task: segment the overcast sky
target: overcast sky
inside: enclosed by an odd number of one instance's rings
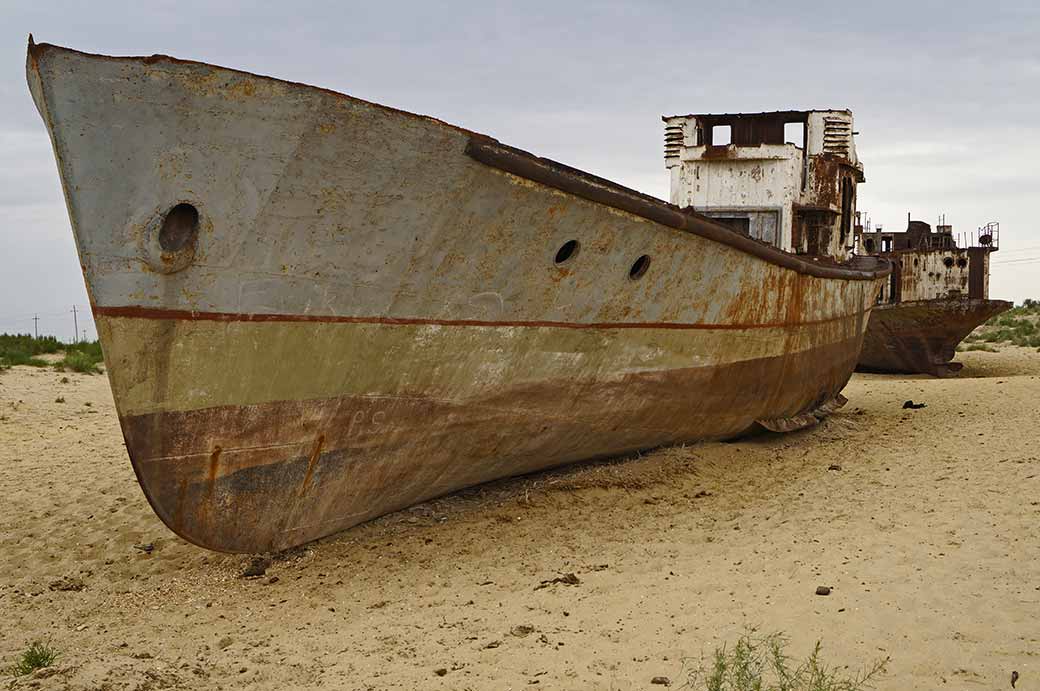
[[[27,38],[110,55],[168,54],[316,85],[452,122],[666,199],[669,181],[662,162],[662,114],[844,107],[852,109],[868,183],[860,186],[859,208],[890,229],[903,229],[907,211],[933,224],[941,212],[959,232],[999,219],[1002,233],[991,279],[992,298],[1040,298],[1040,233],[1036,226],[1040,162],[1040,2],[739,2],[487,2],[276,2],[259,8],[234,0],[114,3],[52,3],[0,0],[0,331],[32,331],[32,314],[40,313],[40,330],[66,339],[72,337],[72,305],[89,309],[50,146],[25,84],[24,63]],[[79,327],[94,336],[93,323],[81,318]]]

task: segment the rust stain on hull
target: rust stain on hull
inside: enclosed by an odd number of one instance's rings
[[[951,360],[955,357],[956,347],[970,332],[993,316],[1011,308],[1012,302],[997,300],[978,300],[966,298],[947,298],[876,306],[871,312],[862,350],[857,366],[858,371],[890,373],[921,373],[941,377],[960,370],[962,365]]]
[[[325,435],[319,434],[315,442],[314,447],[310,455],[306,471],[300,490],[300,495],[305,494],[312,478],[315,466],[319,459],[321,454],[325,439]]]
[[[216,479],[219,465],[220,455],[222,451],[222,447],[216,446],[210,456],[209,472],[208,475],[209,484],[212,486]]]
[[[856,334],[845,341],[813,351],[729,365],[633,375],[586,385],[577,399],[570,396],[576,384],[562,381],[518,384],[482,400],[451,402],[418,394],[379,398],[355,396],[120,417],[130,454],[146,494],[161,517],[168,521],[172,506],[181,506],[177,532],[192,542],[225,551],[252,552],[283,549],[349,527],[369,519],[466,486],[582,460],[616,455],[688,440],[734,438],[757,424],[785,432],[812,424],[842,403],[839,392],[851,373],[862,340]],[[210,500],[207,445],[215,438],[222,440],[225,471],[216,481],[218,495],[235,499],[215,507]],[[314,428],[319,424],[330,432],[314,444]],[[764,394],[778,391],[781,398],[766,402]],[[292,507],[293,521],[286,522],[286,507]],[[268,421],[264,426],[250,425],[251,419]],[[813,386],[797,385],[811,379]]]

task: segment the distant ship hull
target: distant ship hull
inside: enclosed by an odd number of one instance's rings
[[[653,199],[444,123],[323,90],[173,58],[109,58],[30,44],[27,78],[50,132],[126,445],[143,490],[162,521],[187,540],[218,551],[252,552],[285,549],[461,487],[576,461],[686,441],[732,437],[759,423],[774,430],[800,427],[833,408],[856,363],[871,308],[888,268],[884,261],[865,259],[853,267],[827,266],[780,252]]]
[[[872,311],[857,368],[862,371],[898,373],[919,373],[942,377],[961,369],[961,363],[953,362],[958,344],[977,327],[993,316],[1009,309],[1013,306],[1009,301],[960,298],[938,299],[878,305]]]

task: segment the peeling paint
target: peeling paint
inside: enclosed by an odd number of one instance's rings
[[[752,237],[787,251],[845,261],[851,256],[856,184],[864,181],[863,168],[856,155],[851,112],[844,110],[823,111],[783,111],[768,113],[696,114],[665,117],[665,163],[671,174],[671,202],[723,221]],[[714,144],[713,133],[718,127],[730,128],[733,142],[723,145]],[[800,130],[800,142],[786,142],[785,125],[793,125]]]

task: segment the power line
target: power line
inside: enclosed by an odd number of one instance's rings
[[[39,316],[43,317],[50,316],[58,316],[66,314],[66,310],[59,310],[61,311],[39,313],[41,312],[3,315],[0,315],[0,320],[27,320],[31,319],[35,316]]]
[[[1027,251],[1031,251],[1040,249],[1040,246],[1030,246],[1032,247],[1014,248],[1003,248],[999,250],[1002,254],[1007,253],[1022,252]]]
[[[1015,263],[1035,260],[1040,258],[1040,256],[1036,256],[1032,257],[1027,257],[1015,258],[1003,260],[994,260],[993,263]]]
[[[66,316],[72,311],[74,320],[74,332],[68,342],[72,343],[89,339],[88,332],[93,333],[96,327],[89,311],[80,310],[78,305],[73,305],[71,309],[57,312],[44,312],[26,313],[22,315],[14,315],[0,316],[0,333],[10,332],[16,334],[32,335],[36,338],[40,338],[41,330],[45,337],[49,335],[56,336],[65,330],[59,325]],[[85,328],[80,329],[78,322],[80,316],[86,316]],[[59,340],[67,340],[60,336]]]

